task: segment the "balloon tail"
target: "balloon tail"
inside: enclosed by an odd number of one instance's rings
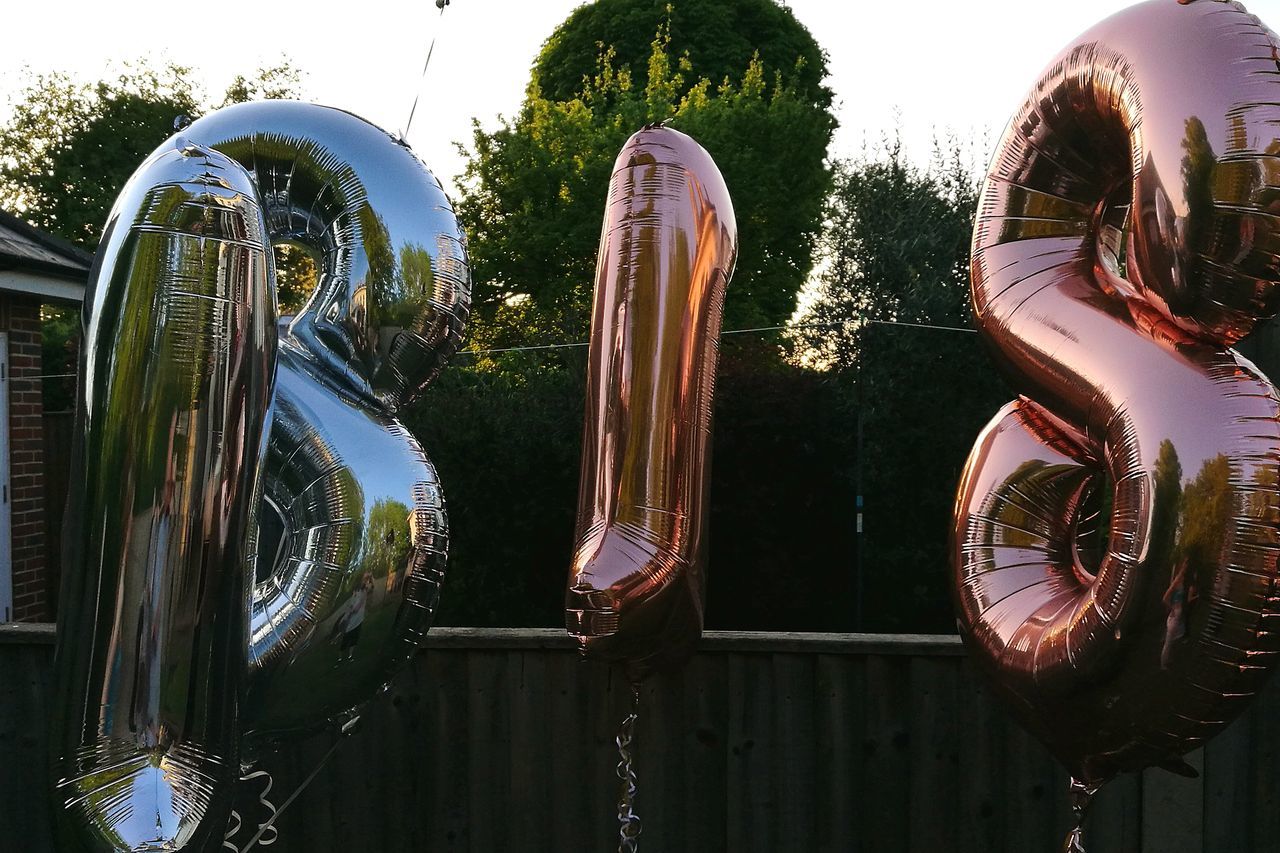
[[[1083,844],[1083,824],[1086,813],[1102,784],[1094,782],[1082,782],[1073,777],[1070,782],[1069,794],[1074,820],[1074,824],[1063,843],[1062,853],[1086,853]]]
[[[634,809],[637,786],[637,778],[633,764],[632,745],[634,738],[640,695],[639,682],[632,682],[632,700],[630,712],[621,725],[616,740],[620,760],[617,766],[617,776],[621,780],[620,797],[618,802],[619,838],[619,853],[637,853],[642,824]]]
[[[257,825],[257,833],[251,843],[255,843],[261,847],[269,846],[275,843],[280,833],[274,824],[279,810],[268,798],[273,786],[273,780],[270,774],[265,771],[257,771],[241,777],[243,782],[259,778],[265,778],[265,786],[258,798],[258,803],[265,808],[268,814],[267,820]],[[270,838],[266,837],[266,833],[270,833]]]
[[[230,850],[234,853],[240,853],[238,848],[233,841],[234,837],[238,833],[244,823],[237,810],[232,809],[229,818],[229,824],[223,840],[222,847]]]

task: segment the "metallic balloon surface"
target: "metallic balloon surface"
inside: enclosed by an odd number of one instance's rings
[[[202,849],[221,834],[239,767],[238,709],[242,698],[247,584],[244,550],[270,397],[276,337],[270,287],[271,251],[255,189],[242,168],[219,153],[198,146],[169,144],[145,163],[125,187],[107,223],[86,308],[79,412],[64,554],[68,571],[62,595],[55,673],[58,718],[52,731],[55,800],[64,804],[62,848],[112,851]]]
[[[953,582],[962,634],[1024,723],[1086,784],[1098,784],[1120,771],[1155,765],[1186,771],[1179,756],[1205,742],[1252,699],[1280,650],[1280,601],[1275,594],[1280,543],[1280,406],[1271,383],[1229,346],[1280,306],[1280,81],[1277,37],[1234,2],[1152,0],[1117,14],[1080,37],[1049,66],[1003,135],[982,190],[973,243],[972,292],[977,322],[1021,398],[1001,411],[978,439],[959,488],[952,541]]]
[[[393,415],[425,387],[458,346],[469,305],[469,274],[461,232],[438,182],[407,148],[370,124],[341,111],[290,101],[230,107],[194,123],[161,147],[135,174],[114,207],[91,277],[65,555],[69,568],[60,616],[56,672],[61,712],[51,740],[63,846],[119,851],[204,849],[221,838],[244,751],[269,735],[320,725],[369,698],[416,647],[428,627],[443,572],[447,530],[439,480],[421,448]],[[319,273],[316,291],[298,316],[277,328],[271,244],[287,243],[313,253]]]
[[[633,135],[618,156],[610,184],[596,275],[576,545],[566,599],[566,625],[588,655],[625,664],[633,678],[640,678],[663,662],[686,656],[702,633],[707,499],[712,404],[724,294],[736,258],[736,225],[729,193],[711,157],[688,136],[669,128],[651,125]]]
[[[281,332],[273,426],[267,451],[249,645],[250,676],[242,729],[251,736],[311,727],[366,700],[412,654],[428,628],[443,576],[448,531],[437,474],[417,442],[393,415],[422,391],[459,346],[470,303],[470,276],[462,231],[439,183],[411,150],[364,120],[338,110],[282,100],[231,106],[192,123],[182,134],[226,154],[248,169],[261,196],[270,241],[304,248],[316,258],[317,286],[305,307]]]

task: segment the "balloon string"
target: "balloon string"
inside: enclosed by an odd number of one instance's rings
[[[341,742],[341,738],[334,742],[312,771],[277,809],[264,799],[271,787],[270,776],[267,787],[260,798],[260,802],[267,806],[271,813],[267,821],[259,825],[257,832],[238,853],[248,853],[255,845],[264,847],[274,843],[278,836],[278,831],[274,825],[276,821],[292,803],[316,777],[332,756]],[[273,833],[270,841],[260,840],[268,831]],[[252,774],[245,779],[252,778],[259,774]],[[259,771],[265,776],[265,772]]]
[[[411,110],[401,137],[406,140],[418,105],[426,75],[432,56],[439,32],[445,7],[449,4],[450,0],[436,0],[436,4],[440,11],[434,33],[428,50]]]
[[[232,809],[230,819],[234,823],[228,827],[223,840],[222,847],[228,849],[234,853],[240,853],[239,849],[232,841],[243,825],[242,819],[237,810]]]
[[[264,847],[274,844],[280,834],[273,824],[278,812],[276,806],[267,798],[273,787],[273,779],[269,772],[259,770],[240,777],[240,782],[246,782],[260,778],[266,778],[265,786],[258,796],[258,803],[264,807],[269,814],[267,821],[259,825],[257,834],[244,849],[248,850],[255,842]],[[234,842],[235,837],[243,827],[243,819],[237,810],[233,809],[230,816],[229,826],[221,846],[236,853],[243,853]],[[258,840],[267,829],[272,833],[269,840]]]
[[[242,781],[247,781],[257,778],[265,777],[266,781],[265,787],[259,795],[258,802],[265,807],[269,814],[268,819],[258,826],[258,832],[254,839],[262,847],[271,846],[279,837],[278,829],[273,825],[278,812],[277,808],[267,798],[273,786],[273,779],[267,771],[257,771],[242,777]],[[272,833],[269,840],[261,839],[262,835],[268,830]]]
[[[618,749],[620,760],[617,766],[617,775],[621,782],[620,796],[618,804],[618,818],[620,826],[620,834],[619,853],[636,853],[642,828],[641,821],[634,809],[637,787],[637,778],[634,768],[631,748],[634,738],[634,731],[638,713],[640,690],[638,683],[632,683],[632,701],[630,713],[623,722],[615,741]]]
[[[1083,827],[1085,816],[1101,784],[1092,782],[1088,783],[1080,781],[1073,777],[1070,781],[1069,792],[1072,809],[1074,824],[1063,843],[1062,853],[1085,853],[1083,842]]]

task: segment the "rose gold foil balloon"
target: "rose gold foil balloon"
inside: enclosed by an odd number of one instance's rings
[[[566,624],[588,655],[624,664],[636,680],[661,663],[688,655],[702,628],[711,409],[724,293],[736,256],[736,223],[726,186],[710,155],[688,136],[667,127],[649,126],[633,135],[619,154],[611,180],[597,269],[589,361],[588,393],[576,547],[566,600]]]
[[[954,588],[961,632],[1017,715],[1067,766],[1086,795],[1117,772],[1155,765],[1190,772],[1179,757],[1219,731],[1255,695],[1280,649],[1277,555],[1280,551],[1280,407],[1271,383],[1228,346],[1277,310],[1280,293],[1280,42],[1236,2],[1153,0],[1119,13],[1081,36],[1048,67],[1003,135],[984,185],[973,242],[972,291],[977,322],[1021,398],[1001,411],[978,439],[959,487],[953,535]],[[1093,529],[1093,516],[1109,517],[1109,535]]]

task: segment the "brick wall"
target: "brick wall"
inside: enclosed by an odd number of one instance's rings
[[[41,372],[40,301],[11,295],[0,295],[0,330],[8,333],[9,368],[10,487],[14,600],[15,610],[13,618],[19,621],[39,621],[52,619],[47,572],[44,507],[44,473],[41,384],[37,377]]]

